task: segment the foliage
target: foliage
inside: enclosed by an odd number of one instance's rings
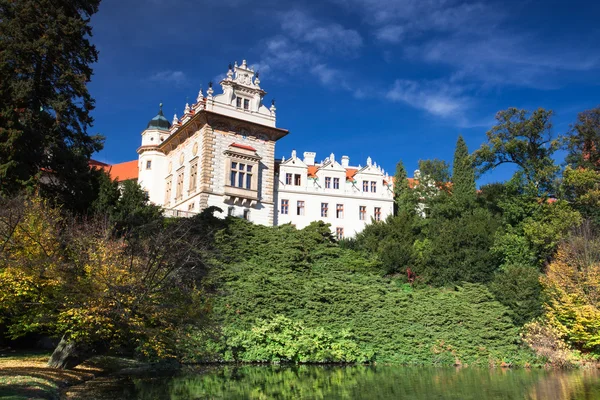
[[[528,265],[535,266],[540,269],[548,262],[554,253],[560,240],[573,228],[581,224],[581,215],[573,209],[564,201],[547,202],[527,194],[509,194],[499,201],[499,205],[502,211],[503,228],[497,232],[495,242],[492,250],[499,259],[501,265]]]
[[[213,314],[214,322],[222,328],[219,335],[197,347],[187,346],[189,360],[222,360],[226,358],[229,332],[237,332],[236,337],[248,338],[253,328],[257,328],[257,320],[264,321],[262,327],[270,326],[276,318],[285,317],[293,325],[302,321],[305,334],[321,330],[332,335],[332,347],[339,339],[339,333],[348,330],[361,350],[373,354],[377,362],[452,364],[458,359],[465,363],[485,365],[507,361],[519,364],[532,360],[529,354],[521,349],[516,327],[511,322],[508,309],[495,301],[487,289],[481,285],[466,284],[451,290],[416,288],[408,290],[395,279],[383,278],[377,273],[380,267],[378,261],[367,253],[342,248],[319,233],[329,227],[317,224],[298,231],[289,226],[271,227],[256,226],[239,219],[227,219],[227,228],[217,235],[221,267],[212,269],[208,280],[214,285]],[[264,335],[251,341],[252,354],[276,355]]]
[[[527,265],[508,265],[496,273],[493,280],[489,286],[490,290],[494,295],[497,300],[509,308],[512,312],[511,317],[516,326],[520,326],[540,316],[543,311],[542,307],[543,301],[542,288],[539,282],[540,273],[537,268]]]
[[[555,164],[552,156],[561,146],[561,140],[554,138],[551,131],[552,125],[550,120],[554,112],[540,108],[532,112],[512,108],[502,111],[496,114],[497,125],[487,132],[488,142],[482,145],[475,153],[476,163],[481,166],[481,174],[503,164],[515,164],[519,169],[516,175],[525,187],[531,190],[537,195],[545,196],[554,193],[554,182],[559,169]]]
[[[412,189],[409,184],[406,171],[402,161],[399,161],[396,166],[396,172],[394,176],[394,191],[395,211],[395,215],[398,215],[402,213],[406,213],[415,214],[417,209],[418,199],[415,192]]]
[[[569,153],[566,158],[567,163],[571,164],[572,167],[577,168],[592,169],[590,170],[600,171],[600,106],[593,109],[587,110],[578,114],[577,121],[572,127],[567,142],[567,146]]]
[[[476,195],[475,170],[472,157],[469,155],[468,148],[462,136],[459,136],[456,146],[454,157],[452,177],[452,193],[453,201],[464,207],[471,205],[474,203]]]
[[[583,217],[591,220],[596,226],[600,226],[600,172],[593,169],[578,168],[574,169],[568,165],[563,172],[563,179],[561,183],[561,197],[570,202],[571,206],[582,214]]]
[[[103,139],[99,136],[89,136],[87,130],[93,123],[90,113],[95,106],[86,86],[93,74],[90,65],[97,60],[97,51],[89,41],[91,34],[90,18],[98,9],[99,0],[58,1],[38,0],[11,1],[0,0],[0,9],[0,88],[0,193],[5,195],[21,192],[23,188],[40,184],[42,194],[74,210],[85,211],[95,196],[94,173],[87,164],[92,153],[101,149]]]
[[[364,251],[369,254],[378,254],[383,267],[383,271],[387,274],[399,273],[405,276],[407,269],[412,268],[414,271],[417,255],[415,252],[414,244],[417,239],[420,230],[418,225],[419,219],[413,212],[403,212],[396,217],[390,216],[384,222],[374,223],[367,225],[364,230],[357,235],[355,240],[356,244],[356,248]]]
[[[437,159],[430,160],[419,160],[419,169],[422,179],[427,179],[432,181],[438,186],[448,183],[450,180],[449,164],[446,161]]]
[[[567,344],[563,340],[563,333],[556,328],[540,321],[533,321],[524,326],[522,335],[524,342],[532,348],[535,352],[549,363],[554,366],[562,368],[574,366],[580,359]]]
[[[432,216],[425,230],[425,235],[429,243],[425,258],[417,270],[417,274],[421,275],[425,282],[440,286],[456,284],[463,281],[470,282],[489,282],[497,265],[495,259],[490,250],[493,244],[495,232],[499,225],[497,220],[488,210],[477,208],[463,213],[455,218],[445,218],[441,216]]]
[[[572,236],[560,245],[555,257],[548,267],[542,282],[548,298],[545,317],[549,324],[553,327],[576,349],[596,355],[600,355],[600,238],[592,231],[588,225],[584,225],[577,234]]]
[[[372,360],[374,354],[365,351],[360,348],[351,332],[346,329],[336,332],[328,331],[322,327],[310,328],[305,327],[303,323],[294,321],[281,315],[277,315],[270,321],[257,320],[255,325],[249,330],[223,330],[226,338],[225,360],[257,362],[326,363],[364,363]]]
[[[158,220],[162,219],[162,211],[160,207],[154,205],[149,202],[148,194],[142,189],[138,183],[132,180],[125,181],[120,184],[115,180],[112,180],[106,173],[101,172],[99,194],[91,207],[92,214],[101,218],[105,218],[112,227],[116,235],[121,236],[127,234],[140,234],[140,227],[146,230],[148,225]]]
[[[205,270],[204,253],[210,245],[206,236],[193,234],[199,230],[200,218],[177,221],[157,227],[146,227],[156,233],[143,238],[129,237],[115,240],[108,226],[97,220],[78,221],[65,216],[37,196],[30,200],[5,204],[0,219],[1,248],[0,259],[0,317],[13,338],[32,332],[63,336],[72,342],[103,347],[134,349],[145,356],[162,358],[172,356],[175,341],[184,326],[202,324],[206,308],[204,295],[196,283]]]

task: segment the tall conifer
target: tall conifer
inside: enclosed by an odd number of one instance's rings
[[[412,189],[410,188],[405,167],[404,166],[402,161],[398,161],[396,168],[396,171],[394,177],[394,192],[395,210],[397,215],[404,211],[411,213],[416,211],[416,207],[415,196]]]
[[[90,16],[97,12],[100,0],[0,0],[0,114],[0,193],[8,195],[38,184],[44,194],[77,209],[94,188],[90,178],[89,157],[102,147],[102,137],[88,135],[87,131],[94,121],[89,112],[94,109],[94,101],[88,92],[87,85],[92,74],[91,64],[97,61],[97,51],[88,39],[91,35]]]
[[[469,154],[467,145],[462,136],[459,136],[456,145],[454,156],[452,183],[452,189],[453,197],[459,204],[464,205],[470,204],[475,198],[476,194],[475,171],[472,157]]]

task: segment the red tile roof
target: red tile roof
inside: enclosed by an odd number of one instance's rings
[[[111,179],[116,180],[120,182],[134,179],[138,179],[138,161],[136,160],[120,163],[103,167],[103,169],[110,175]]]
[[[239,144],[235,143],[234,143],[229,146],[234,147],[235,147],[252,151],[256,151],[256,149],[250,146],[246,145]]]
[[[346,171],[346,180],[353,180],[354,175],[356,174],[358,170],[357,169],[347,168]]]

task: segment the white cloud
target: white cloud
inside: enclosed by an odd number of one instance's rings
[[[169,84],[173,84],[178,86],[182,85],[186,83],[188,79],[184,72],[180,71],[167,70],[165,71],[161,71],[156,73],[149,78],[150,81]]]
[[[321,52],[329,54],[334,54],[353,55],[363,44],[363,40],[360,34],[356,30],[348,29],[337,23],[331,23],[319,21],[300,10],[293,10],[281,14],[281,26],[283,30],[294,39],[312,45]]]
[[[318,64],[311,68],[311,72],[316,76],[323,85],[328,85],[334,82],[335,77],[339,73],[336,69],[331,68],[325,64]]]
[[[395,43],[399,43],[402,39],[404,35],[405,31],[404,27],[400,25],[395,25],[391,24],[393,25],[388,25],[381,28],[376,31],[376,38],[383,42]]]
[[[430,82],[420,82],[409,80],[398,79],[394,83],[392,87],[386,94],[386,98],[392,101],[401,102],[418,109],[422,109],[434,115],[447,118],[462,119],[464,113],[468,107],[469,100],[463,93],[463,88],[453,86],[446,83],[436,81]]]

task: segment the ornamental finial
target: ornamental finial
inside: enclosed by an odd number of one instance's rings
[[[178,124],[179,121],[176,113],[175,113],[173,118],[172,125],[174,125]]]
[[[202,88],[199,89],[201,90],[199,90],[197,98],[197,102],[201,102],[202,101],[204,96],[203,93]]]

